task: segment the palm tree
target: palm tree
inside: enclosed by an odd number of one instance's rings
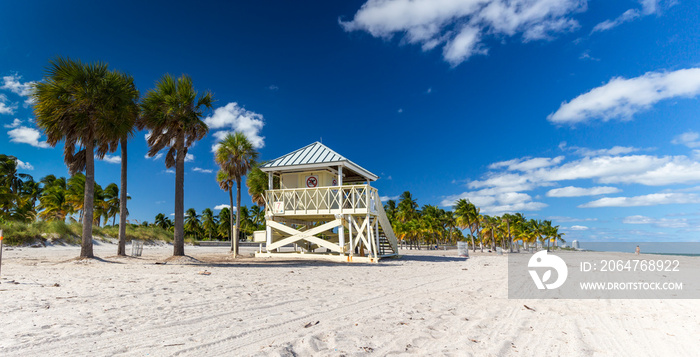
[[[231,226],[230,222],[232,222],[232,214],[230,209],[225,207],[220,212],[218,216],[218,221],[219,221],[217,229],[218,234],[225,240],[230,239],[231,233]]]
[[[33,88],[34,110],[38,126],[45,131],[48,144],[55,147],[60,141],[64,141],[64,160],[72,174],[85,170],[86,176],[84,195],[84,214],[88,219],[83,220],[82,241],[80,257],[93,258],[92,235],[92,226],[94,195],[94,157],[103,158],[106,153],[113,152],[116,148],[109,137],[119,121],[122,108],[131,101],[123,90],[121,75],[108,70],[106,63],[83,64],[79,61],[59,57],[49,62],[44,80],[35,84]]]
[[[101,219],[102,216],[106,216],[107,212],[107,205],[105,199],[104,191],[100,184],[94,183],[94,201],[93,205],[94,209],[93,218],[93,224],[96,224],[99,228]]]
[[[165,230],[168,230],[172,225],[172,223],[168,217],[161,213],[160,213],[155,216],[154,223],[157,226]]]
[[[174,256],[184,256],[184,163],[188,148],[207,134],[209,128],[202,120],[204,108],[211,109],[213,100],[212,95],[208,92],[201,96],[194,90],[191,77],[184,75],[177,80],[167,73],[161,80],[156,83],[156,88],[149,91],[144,98],[141,104],[141,117],[138,121],[139,130],[146,128],[151,131],[147,141],[149,146],[148,156],[153,156],[165,148],[169,148],[165,161],[167,169],[175,166],[176,176],[175,181]]]
[[[215,155],[215,160],[227,177],[233,179],[236,183],[237,194],[236,201],[237,212],[240,212],[241,206],[240,202],[241,190],[241,183],[242,179],[255,164],[258,157],[258,153],[254,148],[252,144],[244,134],[240,132],[236,132],[233,134],[228,134],[219,142],[219,146]],[[238,253],[238,240],[240,232],[240,214],[236,214],[236,223],[232,240],[232,250],[235,257]]]
[[[11,202],[18,198],[24,180],[31,178],[31,175],[20,173],[16,170],[18,169],[17,157],[0,154],[0,184],[9,190],[6,197],[9,202]],[[9,213],[12,204],[3,204],[2,210],[5,215]]]
[[[454,206],[455,213],[457,216],[457,223],[461,230],[469,227],[472,246],[474,253],[476,250],[474,236],[475,232],[478,233],[479,229],[479,225],[480,209],[468,200],[464,199],[459,199]]]
[[[139,113],[139,109],[138,102],[140,94],[136,87],[132,76],[126,74],[118,73],[121,79],[120,83],[122,87],[121,91],[126,98],[125,103],[117,112],[118,118],[116,125],[111,131],[112,136],[111,138],[115,144],[118,142],[121,149],[121,169],[120,182],[121,194],[118,200],[119,206],[119,217],[120,217],[118,238],[119,242],[117,255],[126,256],[126,219],[128,215],[127,201],[130,199],[127,194],[127,140],[133,135],[135,126]]]
[[[70,213],[79,212],[79,220],[82,224],[83,218],[84,207],[85,199],[85,186],[86,176],[81,173],[76,173],[68,179],[67,184],[67,190],[65,194],[66,200],[70,203],[71,207]],[[93,189],[93,196],[94,194],[94,187]]]
[[[229,225],[228,230],[229,228],[228,234],[224,235],[230,239],[233,235],[234,228],[233,224],[234,220],[232,207],[233,207],[233,178],[227,173],[222,170],[218,170],[216,179],[221,189],[229,193],[230,204],[227,210],[229,216],[226,221]],[[234,251],[234,243],[232,240],[231,245],[231,250]],[[219,221],[222,222],[221,216]],[[222,214],[220,211],[220,215]]]
[[[249,210],[249,212],[250,218],[255,228],[255,230],[264,229],[265,225],[265,214],[264,209],[257,205],[253,205]]]
[[[206,234],[208,234],[209,239],[211,241],[212,233],[216,231],[217,226],[216,217],[214,217],[213,212],[210,208],[205,208],[202,213],[202,226]]]
[[[184,228],[186,233],[193,234],[196,240],[201,229],[200,221],[199,216],[194,208],[191,208],[186,211],[185,218],[185,223]]]
[[[400,221],[405,222],[409,221],[413,219],[418,218],[419,214],[417,209],[418,205],[415,199],[413,199],[411,194],[409,191],[405,191],[401,195],[397,211],[397,217]]]
[[[67,198],[67,183],[65,178],[63,177],[57,179],[52,174],[40,180],[44,183],[43,192],[39,199],[40,203],[37,209],[40,210],[39,215],[40,218],[46,220],[51,220],[64,221],[67,215],[71,213],[72,209],[71,204]]]
[[[121,213],[121,202],[123,194],[121,196],[119,187],[114,183],[110,183],[104,190],[104,195],[106,206],[106,219],[113,218],[112,226],[116,225],[115,224],[116,216]],[[132,198],[126,194],[126,199],[129,200]],[[121,223],[121,216],[120,218],[120,225]],[[128,209],[127,214],[128,216]]]
[[[265,206],[265,191],[270,189],[269,187],[268,175],[261,170],[260,167],[265,164],[264,163],[256,163],[255,166],[250,169],[246,178],[246,185],[248,188],[248,192],[251,197],[253,203],[258,206],[263,207]],[[273,186],[277,185],[278,187],[279,177],[273,177]]]

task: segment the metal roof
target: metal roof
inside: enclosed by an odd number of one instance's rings
[[[290,171],[287,169],[307,169],[320,168],[336,166],[342,166],[353,171],[358,175],[371,180],[378,180],[377,176],[356,164],[319,142],[315,142],[311,144],[268,162],[261,167],[262,170],[267,172],[278,171]]]

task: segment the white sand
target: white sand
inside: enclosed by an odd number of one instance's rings
[[[507,300],[506,257],[478,254],[467,261],[457,258],[455,251],[402,251],[403,259],[388,259],[377,265],[276,261],[248,258],[235,263],[226,258],[227,247],[186,247],[186,254],[209,263],[199,265],[153,264],[170,256],[172,247],[145,247],[142,258],[117,258],[115,245],[106,244],[94,247],[96,254],[105,260],[82,262],[70,260],[78,255],[79,247],[22,248],[4,251],[0,285],[0,356],[125,355],[148,356],[287,355],[293,356],[414,355],[492,356],[515,355],[696,356],[700,354],[700,301],[694,300]],[[206,269],[211,275],[198,274]]]

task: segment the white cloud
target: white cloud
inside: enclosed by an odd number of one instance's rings
[[[164,154],[159,152],[160,153],[155,153],[157,154],[152,157],[150,157],[149,158],[148,153],[143,157],[147,159],[157,160],[164,156]]]
[[[614,119],[628,120],[639,111],[647,109],[661,100],[678,97],[693,97],[700,94],[700,68],[691,68],[668,72],[650,72],[638,77],[627,79],[619,77],[614,78],[607,83],[575,98],[569,102],[564,102],[556,112],[549,115],[548,120],[557,124],[572,124],[599,119],[603,121]]]
[[[8,101],[6,96],[2,94],[0,94],[0,114],[7,114],[11,115],[14,114],[15,109],[17,109],[17,105],[15,104],[8,105],[7,103]]]
[[[34,168],[30,163],[21,161],[22,160],[17,159],[16,161],[17,163],[17,167],[20,169],[29,170],[33,170]]]
[[[596,221],[599,219],[595,218],[578,218],[563,216],[550,216],[545,218],[548,220],[559,222],[577,222],[592,221]]]
[[[212,173],[214,171],[209,169],[204,169],[197,167],[193,168],[192,170],[196,172],[208,173]]]
[[[673,144],[677,144],[684,145],[690,148],[696,148],[700,147],[700,139],[699,141],[700,135],[698,132],[689,131],[675,137],[672,141]]]
[[[536,158],[526,158],[516,159],[494,163],[488,166],[491,169],[496,169],[504,167],[511,171],[529,171],[537,169],[551,166],[556,165],[563,161],[564,156],[557,156],[559,157],[551,158],[542,157]]]
[[[117,155],[105,155],[103,159],[101,159],[102,161],[113,164],[117,164],[121,163],[121,157]]]
[[[3,77],[3,84],[0,88],[1,89],[11,90],[10,91],[16,94],[24,97],[28,97],[31,93],[31,86],[37,82],[29,82],[21,83],[21,76],[14,74],[12,75]]]
[[[397,111],[399,114],[403,112],[403,109],[401,108],[400,107]]]
[[[15,128],[19,127],[22,123],[22,120],[15,118],[12,123],[3,125],[6,128]]]
[[[184,162],[190,162],[194,161],[195,158],[194,155],[187,153],[189,154],[186,154]]]
[[[279,87],[276,85],[273,84],[269,86],[268,89],[272,91],[276,91],[279,90]]]
[[[598,32],[606,31],[613,28],[618,26],[624,23],[632,21],[637,18],[641,15],[639,10],[635,9],[629,9],[622,14],[614,20],[607,20],[602,22],[598,24],[592,29],[591,34]]]
[[[592,196],[606,194],[617,193],[622,191],[619,188],[602,186],[586,188],[570,186],[565,187],[553,189],[548,191],[545,196],[552,197],[569,197]]]
[[[228,204],[221,204],[214,207],[214,210],[220,210],[224,208],[228,208],[232,207]],[[233,211],[236,211],[236,207],[233,207]]]
[[[395,196],[381,196],[380,198],[381,202],[385,202],[389,200],[397,200],[400,196],[401,195],[397,195]]]
[[[569,16],[586,9],[586,2],[578,0],[540,0],[518,1],[488,0],[368,0],[357,12],[351,21],[339,21],[345,31],[366,31],[375,37],[389,39],[396,34],[400,35],[404,43],[421,45],[423,51],[429,51],[442,44],[443,59],[455,66],[478,54],[485,54],[487,50],[482,41],[487,36],[497,37],[522,35],[522,42],[552,38],[553,35],[574,30],[580,25]]]
[[[684,228],[689,227],[688,219],[682,218],[671,219],[665,218],[658,219],[644,216],[640,215],[636,215],[630,216],[624,218],[622,222],[626,224],[648,224],[664,228]]]
[[[509,172],[491,173],[484,179],[469,182],[469,187],[475,188],[490,187],[506,187],[516,185],[543,186],[552,185],[553,182],[582,179],[591,179],[602,184],[627,183],[636,183],[651,186],[686,183],[700,182],[700,162],[691,159],[686,156],[661,156],[639,155],[629,155],[625,156],[611,156],[587,157],[569,162],[559,166],[542,168],[521,174]]]
[[[237,103],[233,102],[221,107],[215,109],[213,115],[203,119],[209,128],[214,130],[221,129],[228,129],[213,133],[214,137],[219,141],[225,137],[227,133],[238,131],[246,135],[256,149],[264,147],[264,137],[260,133],[264,125],[263,115],[242,108]],[[216,143],[212,149],[215,152]]]
[[[585,60],[600,61],[600,59],[592,56],[590,55],[590,51],[584,51],[579,57],[579,59]]]
[[[609,207],[628,207],[649,206],[667,204],[687,204],[700,203],[700,198],[697,194],[677,193],[656,193],[647,195],[628,197],[606,197],[578,206],[582,208]]]
[[[481,212],[485,214],[497,214],[539,210],[547,206],[545,203],[533,201],[531,196],[525,193],[517,192],[525,187],[498,187],[466,192],[460,194],[447,197],[441,201],[440,206],[446,207],[450,207],[454,206],[455,202],[460,199],[467,199],[481,209]]]
[[[579,231],[584,231],[589,229],[589,227],[580,225],[574,225],[569,228],[570,230]]]
[[[166,169],[165,172],[169,174],[175,174],[175,170],[171,169]]]
[[[50,148],[46,141],[39,141],[41,134],[37,129],[21,126],[7,132],[10,137],[12,142],[20,143],[24,143],[40,148]]]

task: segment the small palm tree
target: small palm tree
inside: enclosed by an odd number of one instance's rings
[[[174,256],[184,256],[184,163],[188,148],[207,134],[208,128],[202,119],[204,115],[203,109],[211,109],[213,101],[212,96],[208,91],[200,97],[194,88],[190,77],[184,75],[177,80],[167,73],[156,85],[155,89],[150,90],[145,96],[141,104],[141,116],[138,122],[139,129],[150,129],[150,134],[147,141],[149,146],[148,156],[153,156],[165,148],[169,148],[165,158],[166,168],[175,167],[176,175],[175,181]]]
[[[237,196],[236,201],[237,212],[240,212],[241,206],[240,200],[242,179],[255,164],[258,157],[258,153],[254,148],[252,144],[244,134],[240,132],[236,132],[233,134],[229,134],[220,141],[215,156],[215,160],[221,168],[221,170],[228,179],[233,179],[236,183]],[[232,240],[232,250],[235,257],[238,253],[238,242],[240,231],[240,214],[237,214],[235,227]]]
[[[219,224],[218,222],[217,233],[225,240],[230,239],[232,230],[231,231],[231,226],[230,222],[232,222],[231,216],[232,218],[231,210],[228,208],[223,208],[219,213],[218,218]]]
[[[217,226],[216,217],[214,217],[213,211],[209,208],[207,208],[202,211],[202,226],[205,232],[208,236],[211,241],[212,235],[216,230]]]
[[[185,218],[185,224],[184,226],[185,232],[195,236],[194,237],[196,240],[201,230],[201,226],[199,218],[200,217],[196,212],[195,208],[191,208],[186,211]]]
[[[124,91],[120,74],[110,71],[105,63],[86,64],[66,58],[58,58],[49,62],[44,80],[34,85],[32,95],[35,102],[34,111],[38,126],[44,130],[49,145],[56,146],[60,141],[64,141],[64,160],[72,174],[81,171],[86,171],[83,215],[89,218],[83,220],[82,241],[80,257],[93,258],[92,235],[92,227],[94,196],[94,157],[102,158],[105,154],[117,150],[110,138],[114,129],[120,125],[120,114],[131,101],[130,94]]]

